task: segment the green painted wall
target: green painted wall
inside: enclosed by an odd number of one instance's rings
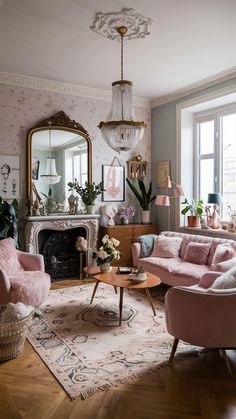
[[[152,173],[153,191],[160,194],[165,194],[165,190],[156,188],[156,160],[171,160],[171,177],[175,182],[176,176],[176,105],[187,100],[205,95],[236,83],[236,77],[234,79],[221,83],[187,96],[185,96],[172,102],[168,103],[152,109],[152,137],[151,148],[152,162],[151,160],[152,168]],[[153,205],[152,210],[153,223],[159,226],[160,231],[167,229],[167,208]],[[171,211],[171,228],[174,229],[174,208],[172,204]]]

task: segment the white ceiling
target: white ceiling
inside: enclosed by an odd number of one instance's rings
[[[0,0],[0,71],[15,73],[110,90],[110,83],[120,78],[120,47],[118,42],[109,40],[93,32],[89,28],[97,12],[119,12],[123,7],[133,8],[139,13],[152,18],[153,22],[150,28],[150,35],[143,39],[127,41],[125,45],[124,78],[134,81],[134,95],[153,99],[167,94],[232,68],[236,65],[235,43],[236,39],[236,0],[84,0],[4,0]]]

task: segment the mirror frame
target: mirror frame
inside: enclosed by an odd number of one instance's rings
[[[28,206],[29,212],[32,205],[32,138],[34,133],[41,131],[48,130],[49,128],[57,130],[62,130],[66,131],[73,132],[80,135],[87,140],[88,148],[88,157],[87,161],[88,177],[88,183],[91,184],[92,182],[92,143],[87,131],[83,127],[83,126],[75,121],[70,119],[69,116],[64,113],[64,111],[59,111],[54,115],[48,118],[41,121],[35,126],[29,130],[27,137],[27,190]]]

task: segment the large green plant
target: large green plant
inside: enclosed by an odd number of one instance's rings
[[[90,184],[86,182],[84,187],[80,186],[76,179],[75,178],[75,182],[69,182],[68,185],[70,189],[68,190],[72,191],[75,190],[80,196],[82,200],[85,205],[93,205],[95,201],[97,196],[101,194],[105,190],[103,186],[103,182],[100,182],[100,183],[96,185],[95,183]]]
[[[151,198],[152,192],[152,183],[151,181],[148,189],[147,191],[144,183],[143,180],[139,179],[138,182],[139,189],[138,190],[132,182],[127,178],[126,179],[126,180],[130,188],[138,200],[142,209],[145,210],[149,210],[149,206],[153,203],[156,197],[157,196],[152,196]]]
[[[18,240],[18,201],[15,199],[10,203],[4,200],[0,196],[0,239],[3,239],[8,237],[12,237],[16,242],[17,244]]]

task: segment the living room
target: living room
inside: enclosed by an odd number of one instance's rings
[[[7,201],[17,200],[19,208],[18,230],[21,251],[31,254],[48,252],[54,265],[50,252],[56,236],[63,232],[64,244],[73,236],[85,236],[89,250],[86,258],[77,252],[80,268],[75,279],[66,274],[52,282],[54,305],[57,295],[70,301],[83,298],[83,317],[87,323],[95,322],[103,331],[97,347],[103,352],[109,336],[103,320],[109,321],[110,310],[100,309],[95,320],[85,301],[93,302],[97,306],[106,289],[102,282],[92,295],[96,278],[84,278],[84,266],[94,264],[93,253],[97,252],[97,239],[109,234],[120,242],[121,257],[117,264],[124,267],[132,264],[131,244],[138,236],[168,231],[203,236],[203,240],[235,240],[236,191],[234,170],[236,122],[235,12],[236,4],[232,0],[203,2],[182,0],[178,2],[144,1],[70,1],[2,0],[0,4],[0,42],[1,162],[0,196]],[[74,393],[59,384],[61,378],[66,384],[65,369],[58,378],[55,364],[48,368],[46,348],[41,358],[37,351],[37,338],[25,342],[23,353],[16,358],[1,364],[1,409],[4,418],[74,418],[113,417],[120,418],[235,417],[235,385],[218,351],[190,349],[186,356],[186,343],[180,343],[171,367],[166,363],[173,341],[173,335],[166,340],[163,301],[171,283],[163,279],[164,284],[153,289],[125,291],[119,299],[111,286],[108,293],[111,304],[111,313],[116,313],[113,337],[117,336],[117,351],[128,343],[122,338],[138,318],[147,335],[137,333],[136,341],[147,342],[151,354],[154,329],[161,325],[159,338],[163,345],[158,352],[158,362],[152,360],[150,370],[142,374],[136,365],[132,374],[113,380],[90,383],[90,390]],[[88,183],[103,184],[104,190],[96,196],[94,214],[89,214],[81,197],[74,202],[70,199],[77,189],[71,190],[67,184],[76,180],[69,161],[57,159],[54,174],[60,181],[54,184],[42,181],[47,174],[45,147],[36,148],[37,135],[44,134],[39,140],[46,148],[50,158],[54,135],[51,126],[70,135],[78,134],[82,140],[79,147],[87,146],[86,173]],[[112,82],[120,79],[133,81],[135,121],[142,134],[141,139],[128,147],[113,144],[103,128],[110,117]],[[137,186],[137,180],[132,168],[142,168],[142,179],[147,189],[152,182],[153,205],[149,206],[151,219],[147,224],[141,222],[140,203],[125,179]],[[193,199],[203,200],[204,211],[199,228],[187,227],[187,217],[191,212],[181,214],[185,197],[191,205]],[[123,49],[120,34],[110,34],[113,21],[136,23],[132,38],[124,38]],[[110,174],[114,168],[122,179],[119,198],[108,194]],[[212,227],[213,204],[219,205],[221,219]],[[121,225],[122,211],[132,208],[129,225]],[[89,343],[84,343],[88,356],[94,357],[91,332]],[[236,357],[233,350],[228,350],[232,370],[236,369]],[[210,138],[208,150],[201,153],[203,135]],[[170,204],[158,204],[157,196],[165,196]],[[16,177],[8,177],[8,166],[16,170]],[[180,184],[183,194],[174,197],[176,186]],[[61,359],[61,365],[68,347],[73,352],[75,342],[70,342]],[[133,356],[123,364],[126,368],[137,359]],[[208,202],[209,194],[219,198],[220,202]],[[145,271],[161,278],[159,271],[148,272],[148,260]],[[56,215],[47,205],[50,201],[57,209]],[[56,269],[62,272],[63,268],[59,259]],[[70,289],[75,286],[81,287],[72,295]],[[77,386],[80,378],[74,374],[73,379]],[[116,358],[115,349],[107,343],[110,350]],[[205,213],[206,206],[210,206],[211,215]],[[127,329],[122,329],[126,317]],[[42,251],[42,242],[48,243]],[[64,314],[58,312],[58,320]],[[132,297],[136,305],[132,308]]]

